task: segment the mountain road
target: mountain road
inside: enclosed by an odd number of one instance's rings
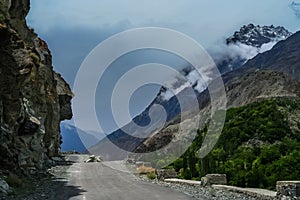
[[[193,198],[183,193],[171,189],[147,182],[141,180],[133,174],[126,170],[126,166],[123,166],[122,161],[118,162],[101,162],[87,163],[83,162],[89,157],[82,155],[71,155],[66,158],[74,163],[67,170],[67,187],[79,188],[77,194],[68,194],[65,192],[72,192],[72,190],[63,191],[56,191],[61,194],[61,198],[65,200],[67,196],[71,200],[151,200],[157,199],[158,200],[192,200]]]

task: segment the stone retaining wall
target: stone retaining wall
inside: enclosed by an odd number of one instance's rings
[[[278,181],[276,186],[277,192],[277,198],[280,199],[287,199],[300,200],[300,181]]]

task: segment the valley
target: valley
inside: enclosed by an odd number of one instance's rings
[[[138,18],[144,18],[144,22],[135,24],[128,20],[123,12],[122,22],[105,22],[108,18],[92,16],[98,21],[105,21],[98,37],[99,29],[88,27],[89,9],[106,7],[95,0],[94,5],[75,3],[62,12],[72,11],[73,18],[57,13],[65,1],[48,7],[37,1],[0,0],[0,200],[69,200],[164,199],[237,200],[270,199],[291,200],[300,199],[300,27],[280,20],[287,28],[279,24],[255,25],[246,17],[243,22],[237,20],[213,29],[200,20],[185,22],[175,18],[175,23],[159,23],[140,14]],[[127,102],[129,107],[129,120],[114,128],[119,123],[108,121],[114,111],[121,110],[120,119]],[[44,22],[35,30],[29,26],[39,20],[27,17],[32,5],[42,20],[52,20],[53,24]],[[285,11],[292,8],[287,16],[299,19],[299,3],[292,1]],[[168,47],[177,47],[180,51],[172,51],[167,48],[153,48],[159,52],[146,55],[152,43]],[[200,41],[211,40],[210,35],[219,36],[219,41],[210,47],[201,47]],[[97,67],[102,73],[99,78],[94,70],[81,71],[85,62]],[[139,89],[146,89],[143,94],[154,92],[146,105],[139,105],[146,95],[139,95]],[[127,46],[135,49],[118,56],[129,56],[128,60],[116,58],[114,54],[122,52]],[[185,30],[195,26],[199,28],[190,32],[196,39],[179,32],[183,26]],[[105,56],[115,58],[111,62],[111,71],[99,64],[107,60]],[[89,63],[89,55],[96,55],[95,45],[106,48]],[[78,102],[74,93],[76,86],[84,90],[79,96],[87,98]],[[140,69],[147,66],[147,72],[127,76],[136,68]],[[149,81],[152,76],[162,75],[163,84]],[[164,75],[158,69],[168,67],[177,72]],[[135,86],[135,81],[147,85],[156,84],[157,89]],[[191,56],[184,57],[185,53],[194,50],[194,42],[202,52],[190,52]],[[95,120],[106,125],[107,131],[94,124]],[[77,85],[77,73],[83,77],[84,83]],[[85,31],[97,36],[83,39]],[[140,49],[135,47],[140,38],[144,46]],[[82,16],[86,17],[80,24],[72,25]],[[130,94],[129,102],[118,101]],[[203,38],[199,30],[211,32]],[[167,27],[176,27],[180,30],[160,28],[162,24]],[[55,27],[56,35],[44,24]],[[142,31],[142,35],[129,35],[137,30]],[[180,37],[192,39],[185,43],[179,40]],[[93,88],[88,84],[96,80],[98,85]],[[137,110],[143,107],[138,113],[132,114],[130,109]],[[218,30],[227,29],[226,33],[217,34]],[[122,84],[122,91],[112,86]],[[43,33],[47,43],[38,36]],[[122,94],[114,101],[115,93]],[[114,44],[106,46],[111,38]],[[176,32],[174,42],[170,36]],[[253,22],[266,23],[265,19]],[[147,28],[148,24],[160,26]],[[139,54],[134,54],[139,50],[146,50]],[[60,64],[68,66],[62,70]],[[156,33],[152,39],[149,33]],[[122,82],[128,76],[131,80]],[[44,16],[50,9],[52,13]],[[163,52],[177,55],[155,53]],[[62,75],[56,71],[67,72]],[[90,89],[96,94],[91,96]],[[89,107],[91,102],[96,105]],[[164,63],[159,65],[156,61]]]

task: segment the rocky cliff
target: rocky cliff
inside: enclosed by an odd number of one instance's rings
[[[44,169],[51,157],[58,155],[61,143],[60,126],[60,121],[72,118],[71,103],[72,93],[69,86],[60,75],[53,70],[51,54],[45,42],[39,38],[33,30],[27,27],[25,18],[30,8],[30,0],[22,0],[18,1],[8,0],[1,0],[0,3],[0,152],[1,168],[13,170],[19,170],[26,174],[34,173]]]

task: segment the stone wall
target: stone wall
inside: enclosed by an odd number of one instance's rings
[[[226,174],[207,174],[207,175],[201,178],[201,182],[203,186],[210,186],[214,184],[219,185],[226,185],[227,183],[227,179]]]
[[[300,200],[300,181],[278,181],[276,185],[277,193],[278,200],[279,199],[287,199],[285,200],[291,199],[296,200]]]

